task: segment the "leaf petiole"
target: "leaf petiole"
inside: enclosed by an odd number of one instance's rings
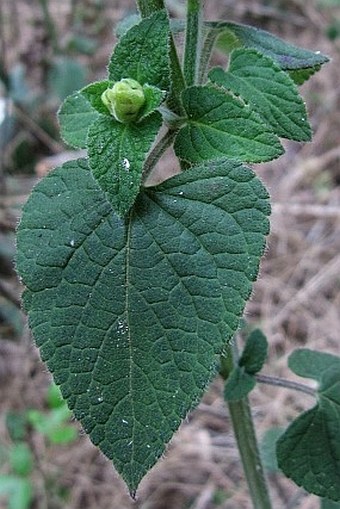
[[[309,395],[316,397],[316,390],[304,384],[277,377],[275,377],[264,375],[255,375],[256,381],[259,383],[270,385],[287,388],[287,389],[291,389],[302,392]]]

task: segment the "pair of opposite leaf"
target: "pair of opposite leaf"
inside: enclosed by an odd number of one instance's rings
[[[121,37],[110,60],[108,80],[91,84],[67,99],[59,112],[62,135],[66,142],[76,147],[88,149],[89,164],[95,179],[106,194],[116,213],[123,217],[129,212],[140,190],[146,158],[154,143],[163,123],[162,115],[157,111],[170,88],[169,51],[170,22],[165,11],[159,11],[132,27]],[[310,140],[311,132],[304,103],[299,95],[297,87],[279,61],[264,47],[263,51],[246,46],[235,49],[231,54],[228,72],[213,68],[209,75],[209,82],[205,85],[189,87],[183,93],[181,98],[186,117],[176,137],[174,147],[177,157],[190,165],[225,157],[237,161],[254,163],[268,161],[282,155],[283,149],[278,137],[304,141]]]

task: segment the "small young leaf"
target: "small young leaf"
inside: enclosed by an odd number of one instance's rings
[[[254,376],[258,371],[260,371],[266,358],[268,345],[266,338],[261,331],[257,329],[252,332],[247,339],[246,345],[238,362],[238,365],[234,367],[225,383],[224,396],[227,401],[235,401],[245,398],[248,394],[256,386],[256,380]]]
[[[336,501],[340,501],[340,444],[339,440],[340,420],[340,372],[338,366],[333,366],[322,372],[320,379],[319,398],[318,404],[312,409],[305,412],[289,425],[286,431],[280,438],[277,444],[277,451],[278,463],[283,472],[297,484],[309,492]]]
[[[142,85],[146,83],[156,86],[161,89],[168,90],[170,85],[169,56],[169,36],[170,32],[169,23],[166,12],[161,10],[146,18],[136,25],[132,26],[120,39],[115,48],[109,64],[109,79],[114,82],[119,81],[124,78],[132,78]]]
[[[145,104],[140,112],[140,116],[138,121],[142,120],[148,116],[154,111],[158,108],[165,98],[165,92],[154,86],[146,84],[144,84],[143,89],[145,97]]]
[[[26,286],[24,304],[40,351],[69,405],[94,443],[112,460],[133,493],[143,477],[162,454],[167,443],[189,410],[196,405],[209,382],[216,373],[218,361],[229,339],[234,335],[257,273],[269,227],[267,216],[270,210],[267,192],[252,171],[238,163],[222,160],[191,169],[154,188],[146,188],[141,192],[128,217],[122,219],[115,214],[110,203],[89,170],[85,159],[67,163],[50,174],[38,184],[24,208],[18,235],[17,267]]]
[[[89,128],[88,144],[89,164],[98,183],[107,196],[117,214],[124,216],[132,206],[140,189],[144,161],[162,125],[162,118],[159,112],[155,112],[139,123],[123,124],[110,117],[101,117]]]
[[[295,84],[285,72],[270,58],[261,54],[255,50],[249,49],[239,49],[232,52],[228,71],[224,72],[221,68],[215,68],[209,74],[209,78],[216,84],[227,89],[240,96],[254,108],[277,136],[299,141],[307,141],[311,139],[311,129],[307,117],[306,108]]]
[[[256,384],[254,376],[248,374],[245,369],[240,367],[241,366],[236,366],[232,371],[229,376],[225,383],[224,392],[224,397],[226,401],[235,401],[240,400],[246,397],[248,393],[252,391]]]
[[[254,375],[261,370],[266,359],[267,355],[268,347],[268,343],[266,338],[262,331],[258,329],[252,331],[247,339],[246,344],[238,363],[240,367],[244,367],[244,368],[249,375]]]
[[[329,61],[328,57],[320,53],[319,51],[315,52],[298,47],[287,42],[266,31],[250,26],[227,22],[207,22],[205,26],[213,28],[221,32],[217,45],[219,49],[228,53],[237,47],[253,48],[275,60],[283,70],[292,70],[309,68],[324,64]],[[230,43],[230,31],[233,34],[231,46]],[[223,33],[226,32],[227,38]]]
[[[113,85],[112,81],[106,80],[101,80],[103,81],[94,82],[80,90],[80,92],[86,99],[93,108],[99,113],[105,115],[111,115],[107,108],[104,104],[102,100],[102,95],[107,89]]]
[[[193,163],[215,159],[224,156],[230,159],[249,162],[261,162],[268,161],[277,157],[283,153],[283,149],[278,139],[258,115],[251,108],[229,94],[210,86],[192,87],[185,90],[183,94],[183,104],[188,116],[188,122],[179,132],[175,141],[175,153],[182,160]]]

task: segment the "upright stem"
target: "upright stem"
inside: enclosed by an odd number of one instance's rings
[[[142,177],[142,181],[145,182],[148,177],[160,158],[169,147],[172,143],[178,131],[169,129],[164,135],[158,142],[148,156],[146,160],[144,165]]]
[[[237,401],[227,401],[234,431],[243,467],[254,509],[272,509],[268,489],[260,456],[248,397],[241,400]],[[222,357],[221,375],[225,379],[227,379],[232,369],[233,363],[236,362],[235,357],[235,349],[233,356],[230,348],[228,357]]]
[[[172,34],[170,36],[170,48],[169,53],[170,59],[171,81],[171,90],[167,102],[174,112],[180,115],[184,113],[181,103],[181,94],[185,87],[185,81]],[[136,0],[137,6],[143,18],[147,17],[159,10],[165,9],[164,0]]]
[[[268,490],[260,457],[248,397],[238,401],[230,401],[228,404],[230,414],[237,443],[239,450],[254,509],[272,509]]]
[[[184,61],[184,75],[187,86],[191,86],[197,82],[197,76],[200,59],[201,49],[201,38],[202,16],[202,11],[201,0],[187,0],[186,36],[185,42]]]
[[[201,52],[201,56],[198,71],[198,75],[197,82],[202,85],[206,80],[207,71],[212,52],[218,33],[215,29],[210,29],[206,35]]]

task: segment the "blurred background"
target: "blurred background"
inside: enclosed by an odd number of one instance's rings
[[[125,16],[134,12],[134,2],[127,0],[0,0],[0,509],[234,509],[251,509],[229,419],[222,397],[222,383],[216,380],[198,407],[183,424],[171,443],[166,455],[142,482],[137,502],[133,502],[111,465],[82,433],[80,427],[71,418],[37,353],[20,308],[21,287],[14,270],[15,232],[21,209],[33,185],[52,168],[74,156],[59,138],[56,112],[63,98],[89,82],[105,77],[107,61],[116,40],[116,25]],[[296,348],[301,346],[340,354],[340,135],[340,0],[205,0],[207,19],[224,19],[256,25],[298,45],[330,55],[332,61],[302,87],[314,133],[313,142],[305,145],[284,141],[286,154],[276,162],[256,166],[256,170],[271,192],[273,204],[272,229],[260,276],[245,315],[249,325],[261,327],[267,335],[270,347],[269,362],[263,372],[294,379],[287,367],[287,357]],[[271,439],[300,412],[314,404],[309,398],[286,390],[260,385],[252,392],[251,398],[258,435],[261,440],[276,509],[317,509],[321,505],[317,497],[307,495],[279,473],[270,453]],[[184,17],[185,1],[167,0],[167,4],[173,17]],[[171,153],[163,164],[163,171],[173,171]],[[215,64],[226,61],[216,53]]]

